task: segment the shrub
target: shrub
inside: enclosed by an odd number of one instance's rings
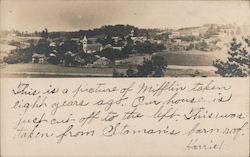
[[[224,62],[219,59],[216,60],[213,64],[217,69],[216,73],[224,77],[244,77],[249,76],[249,70],[250,66],[249,62],[250,58],[249,49],[249,43],[246,42],[249,40],[245,40],[245,41],[248,45],[247,46],[243,46],[243,43],[239,42],[237,42],[235,38],[234,38],[231,43],[231,46],[229,50],[228,51],[229,56],[226,62]]]
[[[26,48],[24,49],[20,49],[12,50],[11,53],[7,54],[9,55],[3,58],[3,61],[9,64],[23,63],[27,63],[31,62],[32,58],[32,49],[30,48]]]

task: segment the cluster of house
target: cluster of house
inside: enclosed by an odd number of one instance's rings
[[[211,37],[206,39],[202,38],[198,40],[189,41],[178,39],[168,40],[164,42],[164,44],[166,47],[167,51],[173,52],[176,51],[188,51],[192,50],[207,51],[214,51],[220,49],[219,45],[218,44],[221,40],[217,37]]]
[[[197,27],[193,27],[183,28],[176,30],[172,31],[170,35],[168,40],[164,42],[164,44],[167,48],[168,51],[186,51],[193,50],[210,51],[214,51],[220,48],[216,44],[221,40],[216,36],[215,36],[207,38],[204,37],[206,33],[208,33],[209,30],[215,32],[217,32],[219,30],[219,26],[215,24],[204,24],[203,26]],[[189,40],[186,38],[190,38]]]
[[[114,46],[110,44],[108,44],[104,46],[100,43],[98,41],[99,37],[93,38],[87,38],[87,36],[83,36],[80,40],[80,38],[72,38],[71,40],[75,41],[80,45],[82,45],[82,49],[84,53],[92,54],[96,52],[99,52],[105,49],[109,49],[108,48],[117,50],[121,51],[123,48],[127,43],[127,41],[122,39],[121,37],[115,37],[117,36],[112,37],[113,42],[114,40],[114,45],[118,45],[119,42],[123,44],[119,44],[124,46]],[[148,39],[144,36],[134,36],[134,30],[131,30],[131,33],[124,37],[127,38],[129,35],[133,41],[133,43],[140,42],[142,43],[148,40],[148,41],[156,43],[160,43],[162,41],[158,40]],[[32,59],[32,63],[46,63],[47,58],[46,57],[44,54],[33,54]],[[107,65],[109,63],[109,59],[95,55],[95,59],[96,57],[97,59],[93,64]],[[78,54],[73,53],[69,51],[70,52],[65,53],[65,55],[69,55],[69,56],[73,57],[80,62],[83,62],[84,59],[79,58]],[[49,57],[54,57],[57,55],[57,51],[55,50],[53,50],[49,55]],[[51,42],[49,46],[52,47],[56,47],[56,43],[55,42]],[[106,36],[105,36],[101,38],[106,38]],[[63,42],[59,44],[59,45],[64,43]]]
[[[231,36],[235,37],[243,35],[245,35],[249,34],[250,30],[250,27],[247,25],[238,26],[234,23],[235,24],[228,24],[220,26],[220,33],[227,36]]]
[[[166,46],[168,51],[182,51],[195,50],[210,51],[214,51],[220,49],[221,49],[222,46],[224,41],[228,42],[225,38],[225,37],[231,40],[233,38],[243,38],[241,37],[245,35],[250,33],[250,29],[249,25],[246,25],[238,26],[235,24],[229,24],[218,26],[220,25],[214,24],[204,24],[203,26],[197,27],[192,27],[179,29],[177,30],[173,30],[169,36],[169,39],[166,41],[164,41],[164,45]],[[192,40],[187,40],[183,39],[186,37],[192,37]],[[207,37],[206,35],[210,34],[208,33],[217,34]]]
[[[169,36],[170,39],[181,37],[190,36],[198,37],[201,36],[205,34],[209,28],[210,27],[216,27],[212,25],[213,26],[207,25],[206,24],[200,27],[195,27],[183,28],[176,30],[170,33],[172,34],[170,35]]]
[[[108,44],[104,46],[101,43],[97,42],[98,38],[87,38],[87,36],[84,36],[82,39],[78,38],[72,38],[71,40],[75,41],[80,45],[82,45],[82,49],[84,53],[92,54],[96,52],[99,52],[103,50],[108,48],[115,49],[121,51],[123,47],[119,46],[113,46],[110,44]],[[47,63],[48,57],[56,57],[58,52],[55,50],[53,50],[49,55],[47,58],[44,54],[36,54],[38,53],[33,54],[32,59],[32,63],[42,63],[40,64]],[[93,64],[98,65],[105,65],[109,64],[110,61],[107,58],[98,56],[99,55],[95,55],[93,56],[97,59],[93,62]],[[84,59],[80,58],[79,55],[79,54],[77,54],[69,51],[65,53],[65,56],[69,56],[73,58],[79,62],[84,62]],[[143,37],[134,37],[133,35],[134,32],[133,29],[129,35],[131,35],[131,39],[135,42],[141,40],[139,41],[143,41],[146,39]],[[119,42],[126,42],[119,37],[112,37],[112,39],[115,43],[115,45]],[[53,48],[54,47],[56,47],[56,43],[55,42],[51,42],[49,46]],[[63,42],[62,41],[59,45],[63,44]],[[123,45],[126,45],[126,43],[123,43]]]
[[[102,51],[105,47],[102,46],[102,44],[94,42],[93,43],[94,39],[90,39],[90,41],[92,40],[91,44],[88,44],[88,40],[89,41],[85,35],[82,40],[82,46],[83,52],[88,53],[92,53],[100,51]],[[32,63],[37,63],[44,64],[48,62],[48,58],[52,58],[57,56],[57,50],[53,50],[49,55],[47,58],[45,54],[38,54],[36,53],[32,55]],[[107,58],[98,56],[99,55],[94,55],[94,56],[96,59],[93,64],[98,65],[105,65],[109,64],[110,61]],[[72,58],[74,58],[74,60],[80,63],[84,63],[85,61],[83,58],[79,57],[79,54],[69,51],[65,53],[65,56],[69,56]],[[49,46],[53,48],[54,47],[56,47],[56,43],[55,42],[51,42]],[[64,43],[59,43],[62,44]],[[70,62],[69,64],[71,64]]]

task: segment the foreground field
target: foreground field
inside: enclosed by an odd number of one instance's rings
[[[107,68],[109,67],[101,68],[97,68],[75,67],[65,67],[60,65],[38,64],[33,64],[29,63],[31,64],[9,64],[1,65],[1,77],[29,77],[33,78],[44,77],[42,78],[50,77],[54,77],[58,78],[59,77],[112,77],[113,69],[114,68]],[[166,72],[165,73],[165,77],[190,77],[197,76],[199,77],[216,76],[213,67],[209,66],[200,67],[198,66],[173,66],[169,65]],[[116,68],[117,71],[121,72],[126,73],[126,68]]]
[[[14,77],[18,76],[23,77],[81,77],[85,76],[86,77],[90,76],[95,77],[106,77],[104,76],[111,77],[113,69],[111,68],[91,68],[71,67],[65,67],[61,65],[40,64],[35,64],[29,63],[27,64],[12,64],[2,65],[1,68],[2,77]]]

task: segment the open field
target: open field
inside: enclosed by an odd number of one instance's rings
[[[164,75],[167,77],[217,77],[220,75],[215,74],[215,67],[211,66],[181,66],[169,65]]]
[[[15,47],[17,46],[7,45],[9,44],[4,44],[0,43],[1,52],[2,51],[9,51],[17,48]]]
[[[27,42],[29,40],[34,40],[36,41],[42,38],[40,37],[35,37],[29,36],[25,37],[19,36],[10,36],[6,37],[0,38],[5,41],[13,41],[11,40],[21,42]]]
[[[224,52],[210,52],[192,51],[175,52],[171,52],[161,51],[163,52],[159,52],[155,53],[155,55],[163,57],[167,65],[172,65],[191,66],[212,66],[214,61],[219,58],[223,60],[226,58],[226,54],[221,54]]]
[[[1,65],[1,71],[2,77],[19,77],[17,76],[24,77],[81,77],[85,76],[86,77],[90,76],[95,77],[111,77],[113,69],[111,68],[91,68],[71,67],[65,67],[61,65],[41,64],[36,64],[29,63],[25,64],[11,64]]]
[[[2,58],[6,56],[11,52],[9,51],[16,49],[16,46],[8,45],[9,44],[4,44],[0,43],[0,59],[4,59]]]
[[[43,78],[50,77],[57,77],[55,78],[62,77],[112,77],[113,68],[108,67],[102,68],[97,68],[75,67],[65,67],[61,65],[39,64],[33,64],[29,63],[31,64],[3,64],[0,66],[1,68],[1,77],[28,77],[35,78],[39,77]],[[165,73],[165,77],[183,77],[202,76],[200,77],[209,76],[216,76],[212,67],[211,66],[207,66],[201,69],[199,66],[189,66],[191,67],[185,66],[173,66],[169,65]],[[117,71],[121,72],[126,73],[126,68],[116,68]]]

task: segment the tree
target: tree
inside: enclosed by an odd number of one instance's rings
[[[41,36],[42,37],[46,39],[49,37],[48,29],[46,27],[43,31],[42,29]]]
[[[167,67],[166,63],[162,57],[158,56],[154,56],[151,60],[147,59],[144,58],[144,60],[142,64],[137,65],[137,71],[132,69],[132,67],[129,67],[126,72],[126,76],[117,72],[113,73],[113,77],[160,77],[164,76],[164,72],[166,71],[166,67]]]
[[[106,58],[111,60],[113,62],[117,59],[123,59],[128,57],[128,54],[123,52],[123,51],[118,50],[116,49],[110,48],[106,48],[104,49],[100,52],[96,52],[95,55],[98,55],[102,57],[106,57]]]
[[[154,77],[160,77],[164,76],[164,72],[166,71],[167,65],[167,61],[164,59],[165,58],[158,55],[153,55],[151,60],[152,60],[154,67],[155,65],[155,70],[153,74]]]
[[[152,60],[146,59],[144,58],[143,64],[137,66],[137,72],[136,76],[139,77],[160,77],[164,76],[164,72],[166,71],[166,66],[167,66],[164,62],[163,58],[159,57],[155,56],[157,57],[150,59]]]
[[[145,77],[152,76],[153,70],[154,70],[153,63],[151,60],[146,60],[145,57],[142,65],[138,65],[137,68],[138,72],[137,70],[137,76],[140,77]]]
[[[58,48],[58,51],[64,54],[65,53],[69,51],[73,52],[75,53],[80,51],[80,46],[76,44],[78,43],[72,40],[68,40],[68,39],[62,43]]]
[[[126,73],[128,77],[132,77],[137,76],[135,74],[135,70],[133,70],[131,66],[127,69]]]
[[[50,43],[48,40],[44,39],[40,39],[36,45],[35,45],[34,49],[35,53],[45,54],[48,55],[51,50],[49,46],[49,42]]]
[[[133,40],[132,40],[130,35],[129,35],[126,40],[127,41],[127,45],[133,46],[132,45],[134,44]]]
[[[85,64],[93,64],[93,62],[97,59],[94,54],[83,53],[83,57],[81,58],[84,58],[85,62]]]
[[[58,57],[56,56],[49,56],[48,61],[51,65],[52,64],[56,65],[60,63],[60,61]]]
[[[122,48],[122,52],[125,56],[129,56],[127,55],[132,54],[133,46],[134,45],[127,45],[129,44],[125,45],[123,49]]]
[[[4,56],[3,61],[9,64],[23,63],[27,63],[31,62],[32,58],[32,54],[33,50],[32,48],[23,48],[25,49],[20,49],[12,50],[11,53],[7,54],[9,55],[5,57]]]
[[[216,60],[213,64],[217,69],[216,73],[224,77],[244,77],[249,76],[249,70],[250,66],[249,61],[250,60],[249,47],[248,39],[245,39],[244,42],[248,45],[244,46],[243,47],[243,43],[239,42],[237,42],[235,38],[234,38],[231,43],[231,46],[229,50],[228,51],[229,56],[226,62],[224,62],[219,59]]]

